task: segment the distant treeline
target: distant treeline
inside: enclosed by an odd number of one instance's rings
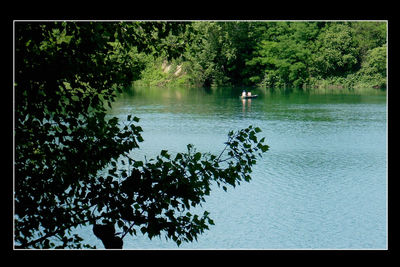
[[[359,88],[367,87],[386,88],[387,28],[387,23],[378,21],[314,21],[310,22],[302,21],[260,21],[256,22],[232,21],[187,21],[183,22],[161,21],[128,22],[130,30],[134,30],[139,45],[135,46],[136,83],[144,85],[179,85],[213,87],[228,86],[250,86],[272,88],[346,87]]]

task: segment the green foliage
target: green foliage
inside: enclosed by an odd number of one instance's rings
[[[359,69],[366,64],[368,52],[373,49],[386,43],[386,24],[377,22],[358,22],[348,23],[337,22],[333,23],[305,22],[268,22],[259,25],[258,29],[261,39],[255,48],[252,57],[245,62],[251,73],[250,81],[259,86],[266,87],[282,87],[286,86],[300,88],[306,86],[320,86],[324,84],[328,85],[332,83],[338,86],[354,86],[362,81],[373,80],[379,75],[372,70],[368,73]],[[380,76],[379,87],[386,87],[385,76]],[[382,53],[381,56],[386,58],[386,54]],[[364,40],[364,33],[367,37]],[[385,61],[381,58],[381,62]]]
[[[249,79],[266,87],[281,87],[285,84],[292,84],[295,86],[300,87],[307,78],[307,66],[302,62],[307,62],[310,55],[310,52],[304,48],[303,44],[296,43],[290,39],[284,39],[278,42],[268,41],[262,41],[256,53],[258,56],[252,57],[254,58],[246,63],[251,66],[257,64],[261,66],[264,71],[263,80],[259,81],[262,76],[254,76]]]
[[[141,80],[143,84],[174,85],[178,83],[193,86],[221,87],[228,86],[293,87],[316,86],[334,81],[345,81],[343,85],[370,79],[377,74],[370,75],[365,72],[359,72],[370,50],[386,44],[386,22],[293,22],[235,22],[194,21],[182,23],[174,22],[139,22],[131,26],[136,33],[140,28],[141,37],[152,49],[145,50],[148,55],[152,55],[154,61],[147,65],[146,69],[142,74]],[[160,70],[160,64],[153,65],[159,60],[171,62],[177,60],[185,69],[184,75],[177,77],[164,75]],[[348,77],[354,81],[346,81],[339,79]]]
[[[186,73],[186,67],[187,63],[182,61],[178,59],[172,59],[168,62],[166,58],[160,57],[155,59],[152,57],[148,57],[150,58],[147,62],[146,67],[141,73],[140,80],[133,82],[134,86],[156,86],[160,87],[167,86],[177,87],[182,86],[190,86],[191,84]]]
[[[68,230],[79,225],[88,223],[93,218],[87,196],[97,185],[98,171],[105,167],[109,162],[137,147],[142,139],[140,135],[141,128],[132,123],[121,128],[116,117],[107,121],[105,104],[111,105],[115,97],[115,88],[120,89],[128,85],[133,78],[132,74],[138,67],[132,59],[132,47],[119,41],[124,37],[120,30],[122,25],[118,23],[16,23],[15,32],[16,39],[15,50],[16,81],[15,92],[16,107],[15,116],[15,242],[24,247],[49,247],[49,237],[57,237],[61,247],[72,246],[80,247],[79,238],[68,239]]]
[[[102,212],[102,216],[107,218],[111,224],[117,224],[126,233],[135,234],[139,230],[150,238],[163,235],[167,238],[173,240],[179,245],[183,242],[191,242],[214,223],[209,216],[209,212],[205,211],[201,216],[191,213],[190,209],[196,207],[205,201],[205,196],[210,194],[213,181],[226,190],[225,185],[235,186],[242,181],[250,181],[251,166],[256,164],[256,158],[268,150],[268,146],[264,144],[264,138],[258,141],[256,134],[262,130],[250,126],[238,132],[230,132],[224,149],[219,156],[197,152],[192,145],[187,145],[187,153],[178,153],[174,156],[169,154],[167,150],[162,150],[158,156],[145,162],[138,161],[128,158],[130,165],[125,171],[130,174],[123,179],[118,175],[114,176],[114,181],[118,180],[112,202],[109,196],[102,196],[95,200],[94,205],[100,201],[104,202],[107,207],[108,212]],[[98,213],[104,209],[97,209]]]
[[[156,58],[165,56],[168,61],[174,58],[179,58],[184,52],[186,48],[189,36],[189,32],[185,29],[190,26],[191,22],[174,22],[152,21],[148,21],[146,22],[138,22],[126,23],[124,26],[130,43],[135,43],[139,51],[143,52],[147,55],[151,55]]]
[[[246,62],[247,66],[254,67],[253,75],[250,80],[262,87],[283,87],[286,85],[297,87],[301,87],[304,83],[308,81],[309,73],[309,63],[312,52],[309,43],[313,41],[318,31],[315,26],[313,27],[308,23],[291,23],[277,22],[267,24],[267,28],[264,33],[264,40],[261,40],[254,52],[252,58]]]
[[[354,67],[358,64],[357,57],[358,51],[351,34],[351,28],[346,24],[334,24],[323,29],[316,42],[316,52],[313,57],[314,68],[313,69],[313,74],[322,76],[324,78],[328,76],[339,76],[342,74],[346,74],[354,70]]]
[[[386,72],[387,64],[386,59],[387,49],[386,44],[382,46],[378,47],[369,50],[365,57],[365,62],[364,60],[359,72],[361,85],[362,86],[358,85],[359,88],[364,86],[378,88],[386,88],[386,77],[387,73]]]
[[[382,76],[382,77],[386,77],[386,54],[387,50],[386,45],[382,45],[384,46],[377,47],[370,50],[368,52],[366,55],[366,58],[362,66],[362,71],[366,74],[378,74]]]
[[[151,238],[162,233],[179,244],[195,239],[213,223],[206,210],[202,216],[190,214],[189,209],[204,202],[204,196],[210,193],[211,183],[237,185],[241,180],[249,181],[251,168],[256,162],[256,158],[269,148],[255,137],[261,129],[251,127],[229,135],[225,148],[219,156],[197,152],[190,144],[187,153],[179,153],[173,158],[163,149],[157,158],[144,162],[129,158],[129,152],[138,147],[143,140],[141,136],[142,128],[137,125],[140,119],[129,114],[122,125],[116,117],[108,118],[106,112],[112,105],[117,92],[139,77],[149,59],[154,48],[163,47],[164,42],[153,44],[152,40],[163,34],[165,24],[152,24],[158,32],[150,38],[146,34],[146,29],[135,23],[78,23],[72,22],[32,23],[18,22],[15,26],[15,185],[14,199],[15,207],[15,244],[17,248],[84,248],[92,246],[82,243],[83,239],[71,231],[78,226],[92,225],[94,234],[101,239],[106,248],[123,248],[123,239],[127,234],[135,235],[139,230]]]
[[[385,45],[387,41],[387,34],[386,23],[378,22],[359,21],[355,22],[350,22],[352,34],[354,40],[359,50],[359,56],[360,60],[364,60],[369,50]]]
[[[191,78],[191,83],[196,85],[211,86],[221,86],[225,85],[230,81],[226,74],[228,66],[235,57],[235,48],[232,47],[232,43],[226,31],[223,30],[223,24],[216,22],[193,22],[190,29],[191,35],[190,45],[187,46],[184,56],[186,61],[191,62],[188,72]]]

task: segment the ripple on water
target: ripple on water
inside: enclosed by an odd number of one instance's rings
[[[226,192],[215,188],[200,211],[207,210],[216,224],[200,236],[197,243],[183,244],[181,248],[229,249],[234,248],[273,249],[309,248],[313,249],[386,248],[386,218],[386,185],[386,104],[375,99],[370,104],[367,98],[341,96],[332,100],[329,96],[309,96],[305,98],[265,97],[244,105],[237,99],[218,99],[208,98],[183,101],[171,99],[164,101],[135,98],[135,105],[123,104],[119,108],[121,119],[130,112],[141,118],[140,123],[145,141],[141,144],[142,154],[158,154],[163,147],[172,152],[185,151],[186,144],[193,143],[202,152],[218,153],[223,147],[227,132],[253,125],[260,127],[270,149],[254,166],[252,180]],[[150,240],[140,235],[126,241],[126,248],[178,248],[174,243],[156,239]]]

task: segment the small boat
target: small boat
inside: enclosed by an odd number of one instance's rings
[[[258,95],[253,95],[247,96],[249,95],[244,96],[242,95],[240,96],[242,99],[246,99],[257,98]]]

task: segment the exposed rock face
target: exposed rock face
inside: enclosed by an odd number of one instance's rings
[[[161,66],[162,71],[165,73],[169,73],[172,67],[172,64],[169,63],[165,60],[164,60]],[[178,64],[180,65],[177,65],[174,74],[174,76],[177,76],[187,74],[184,72],[182,72],[182,64]]]
[[[176,76],[177,76],[181,73],[182,69],[182,65],[178,65],[174,74]]]
[[[166,73],[168,73],[169,72],[171,68],[171,64],[167,64],[169,63],[165,60],[164,60],[161,67],[163,72]]]

